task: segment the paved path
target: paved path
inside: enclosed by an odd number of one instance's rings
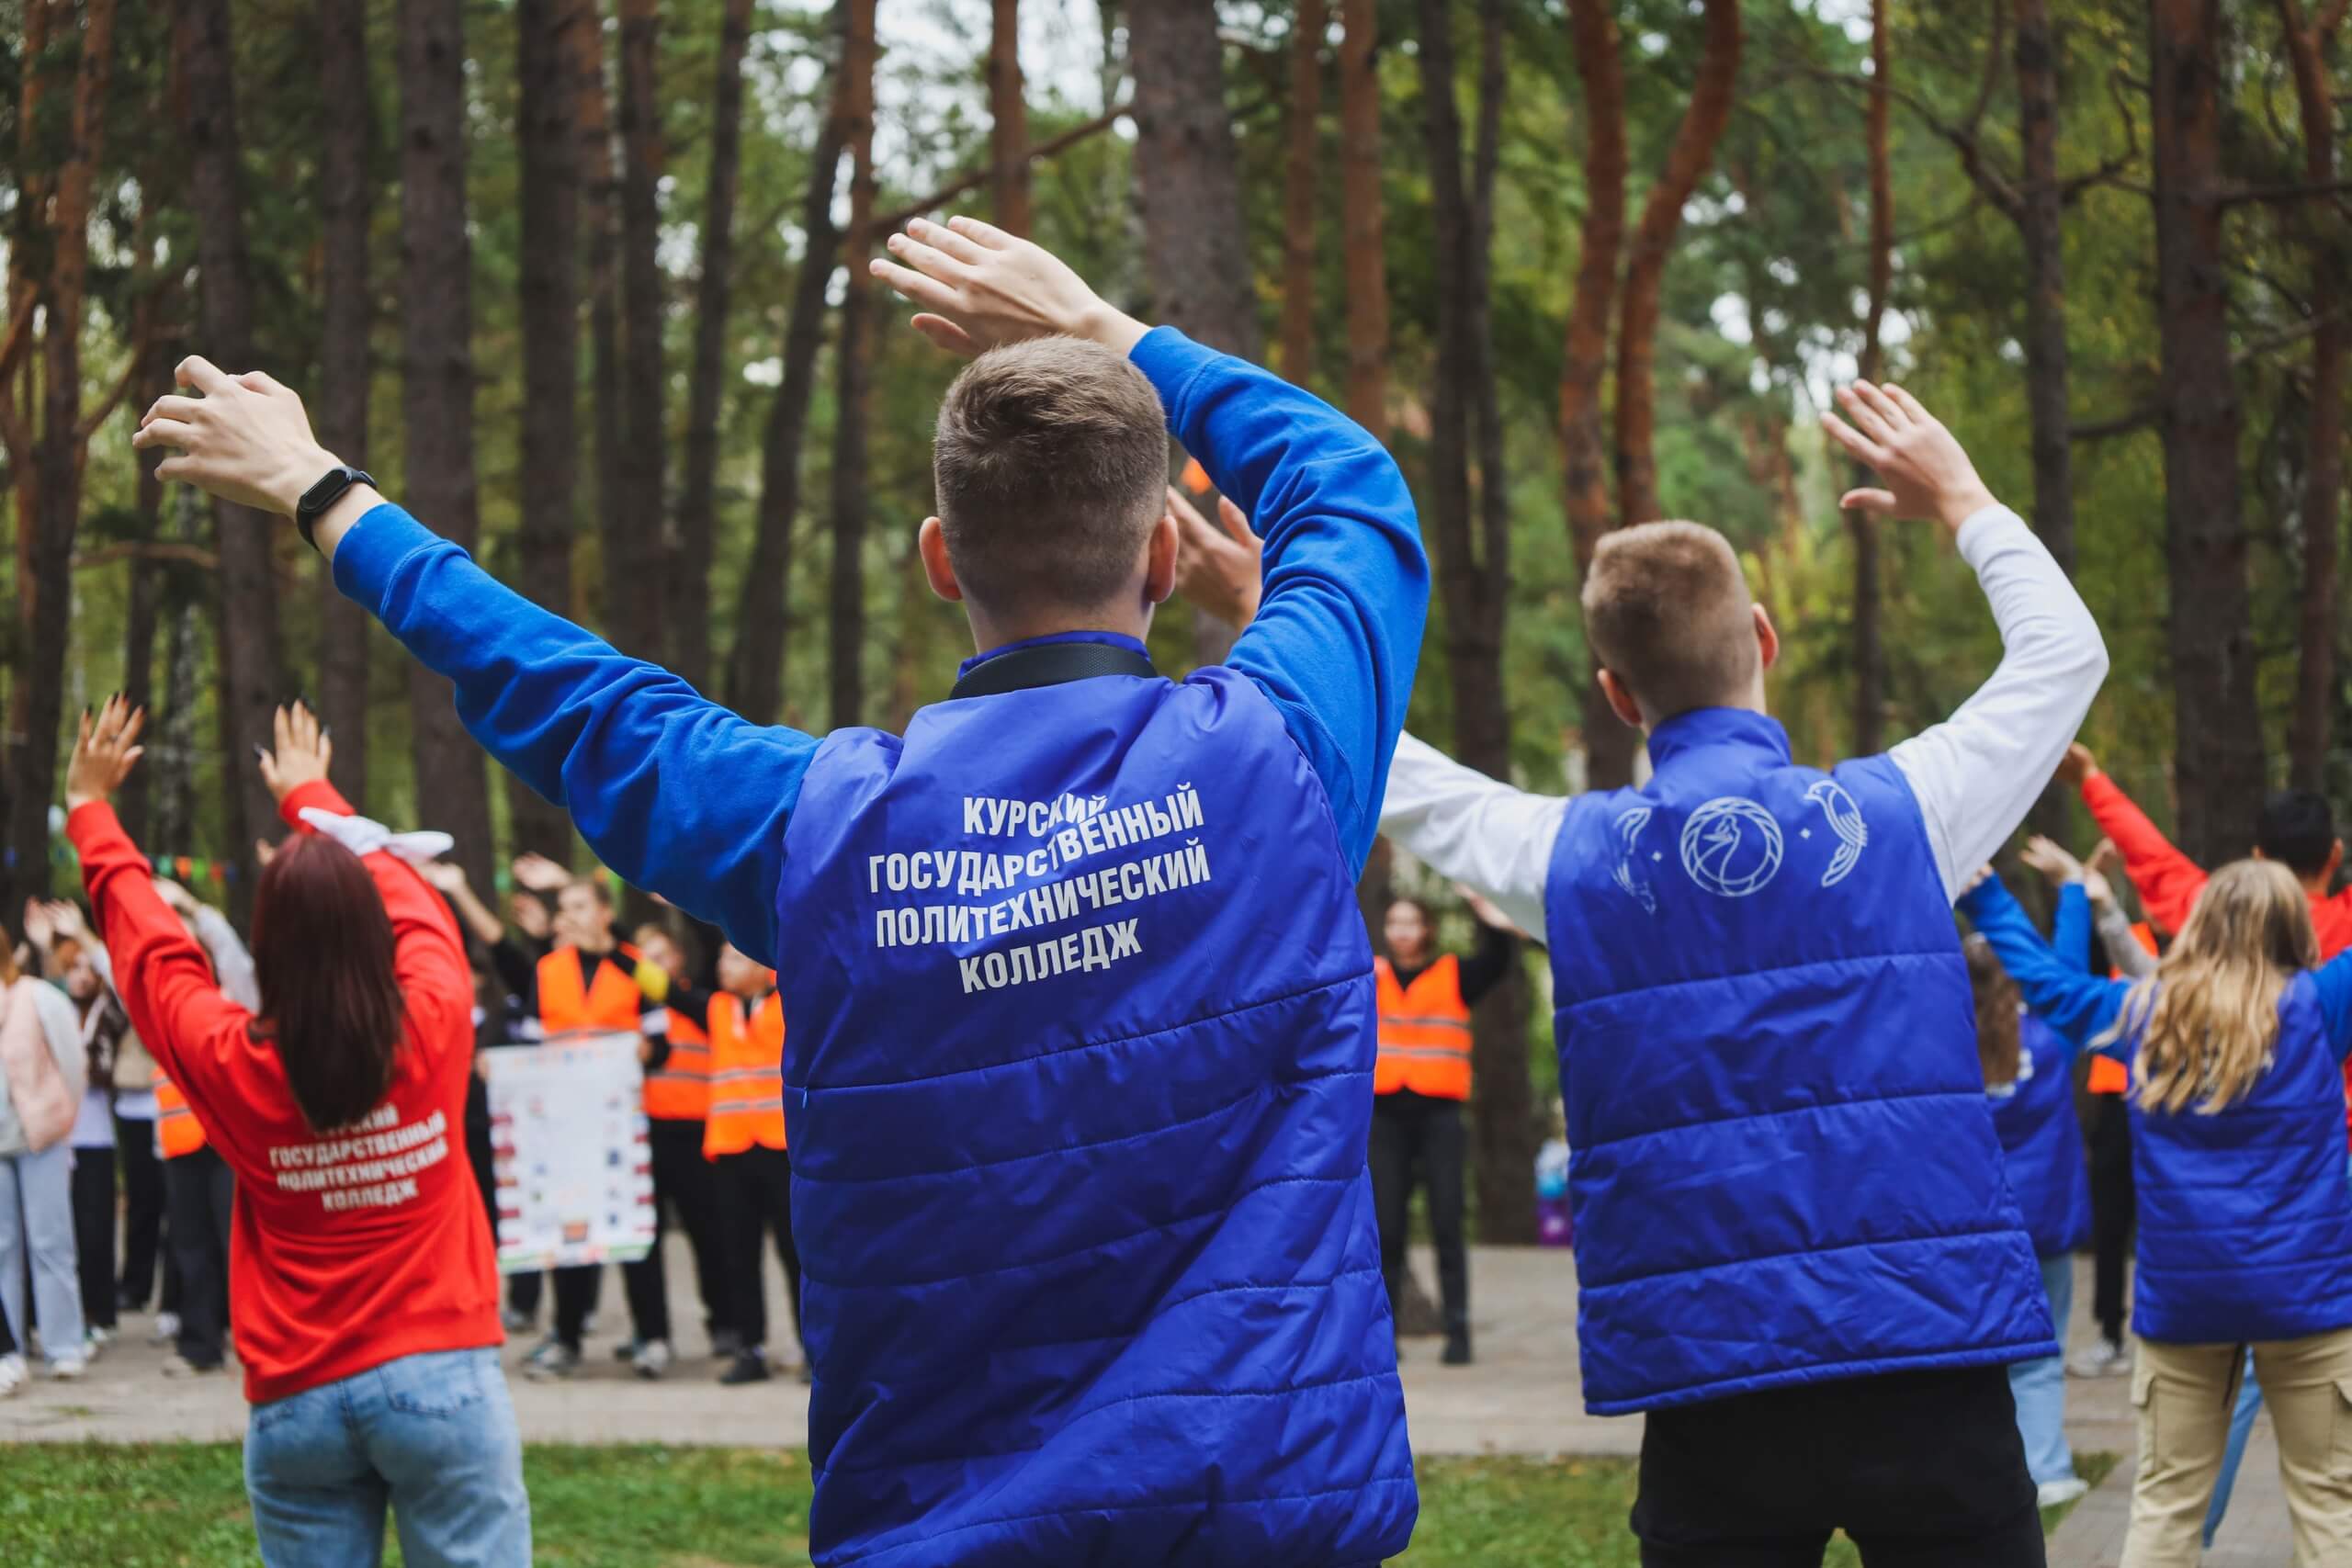
[[[1632,1454],[1639,1448],[1641,1421],[1583,1415],[1574,1342],[1576,1280],[1566,1251],[1477,1248],[1472,1265],[1476,1365],[1462,1370],[1439,1366],[1436,1339],[1408,1340],[1403,1365],[1414,1449],[1423,1453]],[[797,1446],[806,1442],[806,1390],[790,1377],[743,1388],[719,1388],[696,1329],[686,1332],[683,1360],[664,1382],[638,1381],[611,1353],[626,1334],[627,1314],[617,1279],[609,1278],[583,1371],[571,1382],[542,1385],[512,1376],[513,1393],[526,1438],[548,1441]],[[126,1319],[125,1335],[75,1385],[38,1381],[17,1398],[0,1402],[0,1441],[237,1439],[243,1432],[246,1410],[232,1375],[175,1382],[159,1375],[164,1350],[146,1342],[150,1317]],[[2126,1455],[2113,1475],[2075,1510],[2052,1542],[2051,1568],[2110,1568],[2118,1560],[2128,1506],[2133,1433],[2126,1378],[2069,1382],[2069,1430],[2077,1450]],[[2231,1516],[2207,1562],[2212,1568],[2275,1568],[2290,1555],[2267,1417],[2258,1425]],[[694,1286],[682,1246],[671,1247],[671,1302],[681,1323],[693,1322]],[[2093,1335],[2081,1303],[2073,1328],[2078,1345]],[[2087,1259],[2078,1275],[2077,1303],[2090,1300]],[[520,1337],[509,1346],[510,1371],[531,1343]],[[771,1304],[782,1303],[781,1279],[770,1280]]]

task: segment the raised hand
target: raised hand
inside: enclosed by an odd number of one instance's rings
[[[95,717],[85,712],[80,722],[76,740],[67,768],[64,802],[69,812],[83,805],[107,800],[119,788],[144,750],[135,743],[145,720],[143,708],[134,708],[124,696],[112,696]]]
[[[28,897],[22,916],[22,935],[38,951],[45,953],[53,946],[57,934],[44,904],[37,898]]]
[[[437,891],[453,896],[467,887],[468,880],[462,866],[453,861],[436,860],[418,865],[416,869],[424,881]]]
[[[280,706],[275,711],[275,750],[263,750],[259,758],[260,771],[275,799],[282,803],[297,786],[327,779],[332,755],[332,741],[305,705],[298,701],[292,707]]]
[[[2094,905],[2113,907],[2118,903],[2109,872],[2120,873],[2121,858],[2120,852],[2111,840],[2103,838],[2086,860],[2084,879],[2086,894]]]
[[[2072,742],[2057,769],[2057,779],[2078,791],[2088,778],[2099,770],[2094,753],[2080,742]]]
[[[1176,523],[1179,542],[1176,567],[1176,591],[1193,604],[1236,628],[1246,627],[1255,615],[1262,592],[1263,541],[1252,531],[1245,513],[1227,497],[1218,498],[1218,525],[1214,525],[1172,485],[1167,491],[1167,515]]]
[[[1963,895],[1973,891],[1996,876],[1995,869],[1989,863],[1978,867],[1961,891]]]
[[[1820,418],[1826,433],[1851,456],[1875,471],[1884,487],[1851,490],[1841,498],[1841,506],[1897,518],[1936,518],[1955,532],[1967,518],[1996,502],[1956,439],[1902,388],[1859,381],[1837,392],[1838,400],[1850,423],[1826,411]]]
[[[2041,874],[2053,886],[2084,880],[2086,875],[2084,865],[2070,852],[2052,840],[2042,835],[2030,837],[2020,857],[2029,866]]]
[[[512,874],[517,886],[536,893],[546,894],[559,893],[575,879],[569,869],[540,854],[528,852],[515,858],[511,866]]]
[[[910,323],[940,347],[967,357],[994,347],[1057,333],[1089,339],[1124,355],[1145,334],[1145,326],[1107,305],[1071,268],[1041,247],[975,220],[958,216],[944,225],[919,219],[886,242],[894,260],[872,259],[871,274],[922,309]]]
[[[262,371],[232,376],[199,356],[189,356],[175,368],[176,383],[202,396],[165,395],[149,408],[133,440],[134,447],[166,447],[175,452],[157,465],[159,478],[186,482],[229,502],[292,516],[304,491],[339,461],[317,442],[300,397]]]
[[[89,934],[80,908],[70,900],[52,900],[42,905],[42,913],[56,940],[82,942],[86,940]]]
[[[1455,883],[1455,891],[1476,919],[1490,929],[1526,940],[1526,934],[1498,907],[1466,885]]]

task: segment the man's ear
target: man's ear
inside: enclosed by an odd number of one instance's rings
[[[948,555],[942,519],[931,515],[919,526],[918,549],[928,582],[936,596],[949,602],[960,602],[964,596]]]
[[[1760,655],[1760,669],[1770,671],[1776,663],[1781,649],[1778,634],[1764,605],[1759,603],[1752,605],[1752,616]]]
[[[1605,668],[1599,671],[1600,683],[1612,711],[1627,726],[1638,729],[1645,728],[1645,721],[1638,704],[1614,673]]]
[[[1174,592],[1180,535],[1175,518],[1164,511],[1154,525],[1148,543],[1144,590],[1146,605],[1155,606],[1166,602]]]

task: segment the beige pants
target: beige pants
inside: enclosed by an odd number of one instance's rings
[[[2139,1459],[2122,1568],[2194,1568],[2201,1557],[2200,1530],[2222,1460],[2244,1359],[2242,1346],[2158,1343],[2138,1338],[2132,1394],[2138,1419]],[[2352,1328],[2304,1338],[2253,1345],[2256,1370],[2278,1438],[2282,1483],[2292,1524],[2297,1568],[2352,1568]]]

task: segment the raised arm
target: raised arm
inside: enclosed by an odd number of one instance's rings
[[[2071,747],[2062,776],[2075,784],[2098,829],[2122,856],[2124,872],[2137,889],[2149,919],[2168,931],[2179,931],[2208,880],[2208,873],[2171,842],[2110,776],[2099,770],[2091,751],[2078,744]]]
[[[795,730],[754,726],[696,694],[685,681],[611,646],[496,582],[467,556],[365,485],[353,483],[316,522],[312,538],[332,562],[338,589],[370,611],[426,666],[453,682],[458,713],[474,739],[538,793],[565,808],[603,861],[626,879],[721,925],[747,952],[775,952],[774,893],[782,868],[784,827],[818,741]],[[148,412],[134,444],[177,449],[157,471],[241,503],[292,516],[305,491],[340,463],[314,439],[299,398],[264,374],[231,378],[199,358],[179,367],[179,382],[203,395],[164,397]]]
[[[1978,575],[2004,645],[2004,658],[1991,677],[1949,720],[1894,747],[1889,754],[1905,774],[1920,807],[1949,895],[1956,896],[2021,821],[2066,749],[2105,676],[2109,660],[2096,624],[2064,572],[2019,517],[1996,502],[1951,434],[1903,389],[1862,382],[1838,395],[1851,425],[1825,413],[1828,431],[1848,451],[1877,470],[1887,487],[1849,491],[1845,503],[1890,515],[1933,516],[1952,530],[1959,552]]]
[[[1378,829],[1440,873],[1488,898],[1521,930],[1541,935],[1545,928],[1544,896],[1553,848],[1566,809],[1566,799],[1522,792],[1451,760],[1408,732],[1400,738],[1387,782]]]
[[[2352,949],[2346,950],[2313,972],[2321,1012],[2331,1044],[2340,1062],[2352,1063]],[[2347,1075],[2347,1090],[2352,1090],[2352,1075]]]
[[[1997,877],[1988,873],[1960,897],[1959,908],[1991,945],[2035,1014],[2079,1049],[2086,1048],[2113,1022],[2131,983],[2093,977],[2066,964],[2040,935],[2030,917]]]

